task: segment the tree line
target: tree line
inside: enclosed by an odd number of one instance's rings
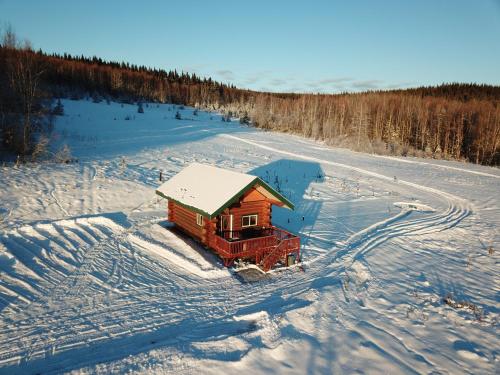
[[[23,158],[29,155],[37,155],[36,140],[46,144],[47,137],[43,139],[40,135],[49,132],[52,124],[52,119],[50,113],[50,95],[42,89],[42,78],[45,70],[42,62],[31,52],[31,45],[27,42],[21,43],[9,29],[4,36],[0,50],[0,146],[0,156],[5,156],[5,150],[13,152]]]
[[[336,94],[288,94],[259,92],[241,89],[206,78],[182,72],[161,70],[119,62],[110,62],[94,57],[48,54],[33,50],[28,44],[20,45],[14,35],[7,32],[0,47],[0,137],[3,145],[24,156],[36,150],[37,132],[44,127],[50,128],[50,115],[55,113],[51,98],[68,98],[77,99],[90,96],[128,102],[147,101],[188,105],[238,116],[251,122],[254,126],[265,129],[292,133],[361,151],[385,154],[408,155],[465,160],[483,164],[500,165],[500,86],[468,84],[455,84],[399,90]]]
[[[498,99],[469,99],[465,100],[453,99],[442,96],[430,96],[417,94],[413,92],[371,92],[356,94],[330,95],[303,95],[293,98],[281,98],[271,94],[257,94],[253,101],[245,103],[232,103],[226,106],[232,111],[248,113],[255,126],[265,129],[289,132],[324,141],[329,144],[350,148],[359,151],[396,155],[428,157],[466,160],[476,163],[495,165],[500,164],[500,108]]]

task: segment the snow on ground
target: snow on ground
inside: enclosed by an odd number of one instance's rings
[[[171,105],[148,104],[140,115],[134,105],[64,100],[65,116],[58,118],[54,139],[60,145],[68,143],[79,163],[0,166],[0,374],[73,372],[78,373],[136,372],[215,373],[498,373],[500,340],[498,335],[500,235],[500,170],[456,162],[374,156],[325,146],[296,136],[270,133],[222,121],[219,115]],[[194,161],[260,176],[294,202],[297,210],[273,209],[273,222],[301,235],[303,266],[274,272],[259,281],[246,283],[232,271],[225,269],[215,255],[167,227],[164,201],[155,196],[160,170],[166,180]],[[178,109],[183,120],[173,118]]]

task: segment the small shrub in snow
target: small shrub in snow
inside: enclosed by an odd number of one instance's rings
[[[37,143],[35,145],[33,149],[32,156],[33,160],[41,159],[41,158],[45,157],[48,153],[49,138],[47,136],[43,135],[39,138],[39,139]]]
[[[70,163],[74,161],[76,161],[72,158],[71,151],[68,145],[65,145],[56,153],[54,158],[56,162],[63,163]]]
[[[247,125],[250,124],[250,118],[246,112],[243,117],[241,117],[239,121],[240,121],[240,125],[241,124]]]
[[[468,310],[474,314],[477,320],[479,320],[479,321],[483,319],[484,315],[483,309],[482,309],[476,305],[470,302],[464,301],[456,301],[451,293],[449,293],[443,300],[444,303],[451,307],[455,309],[464,309]]]
[[[122,173],[127,167],[127,165],[126,158],[122,156],[120,162],[119,166]]]
[[[437,159],[441,159],[443,158],[443,154],[441,149],[439,145],[438,145],[435,150],[433,154],[433,158]]]

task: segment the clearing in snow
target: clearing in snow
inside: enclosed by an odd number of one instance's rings
[[[79,162],[70,164],[41,164],[0,167],[0,374],[11,374],[77,371],[99,373],[120,372],[233,373],[498,373],[500,339],[498,335],[500,242],[498,228],[500,221],[500,173],[497,169],[455,162],[379,157],[326,146],[294,136],[260,131],[232,122],[222,122],[219,114],[200,112],[192,117],[193,109],[159,104],[144,105],[144,114],[138,114],[136,105],[64,100],[65,116],[58,118],[54,136],[59,145],[68,144]],[[302,266],[274,272],[247,284],[212,253],[167,227],[165,202],[155,196],[160,170],[166,180],[194,161],[261,177],[295,203],[297,210],[273,209],[273,222],[301,236]],[[179,110],[182,120],[174,119]]]

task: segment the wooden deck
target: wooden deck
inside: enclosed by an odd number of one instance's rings
[[[234,260],[239,258],[248,259],[254,259],[256,264],[262,267],[264,271],[268,271],[280,260],[286,261],[287,254],[295,254],[297,260],[300,260],[300,238],[282,229],[273,226],[271,227],[254,231],[236,231],[219,233],[219,235],[214,236],[210,245],[219,255],[223,259],[226,266],[232,264]]]

